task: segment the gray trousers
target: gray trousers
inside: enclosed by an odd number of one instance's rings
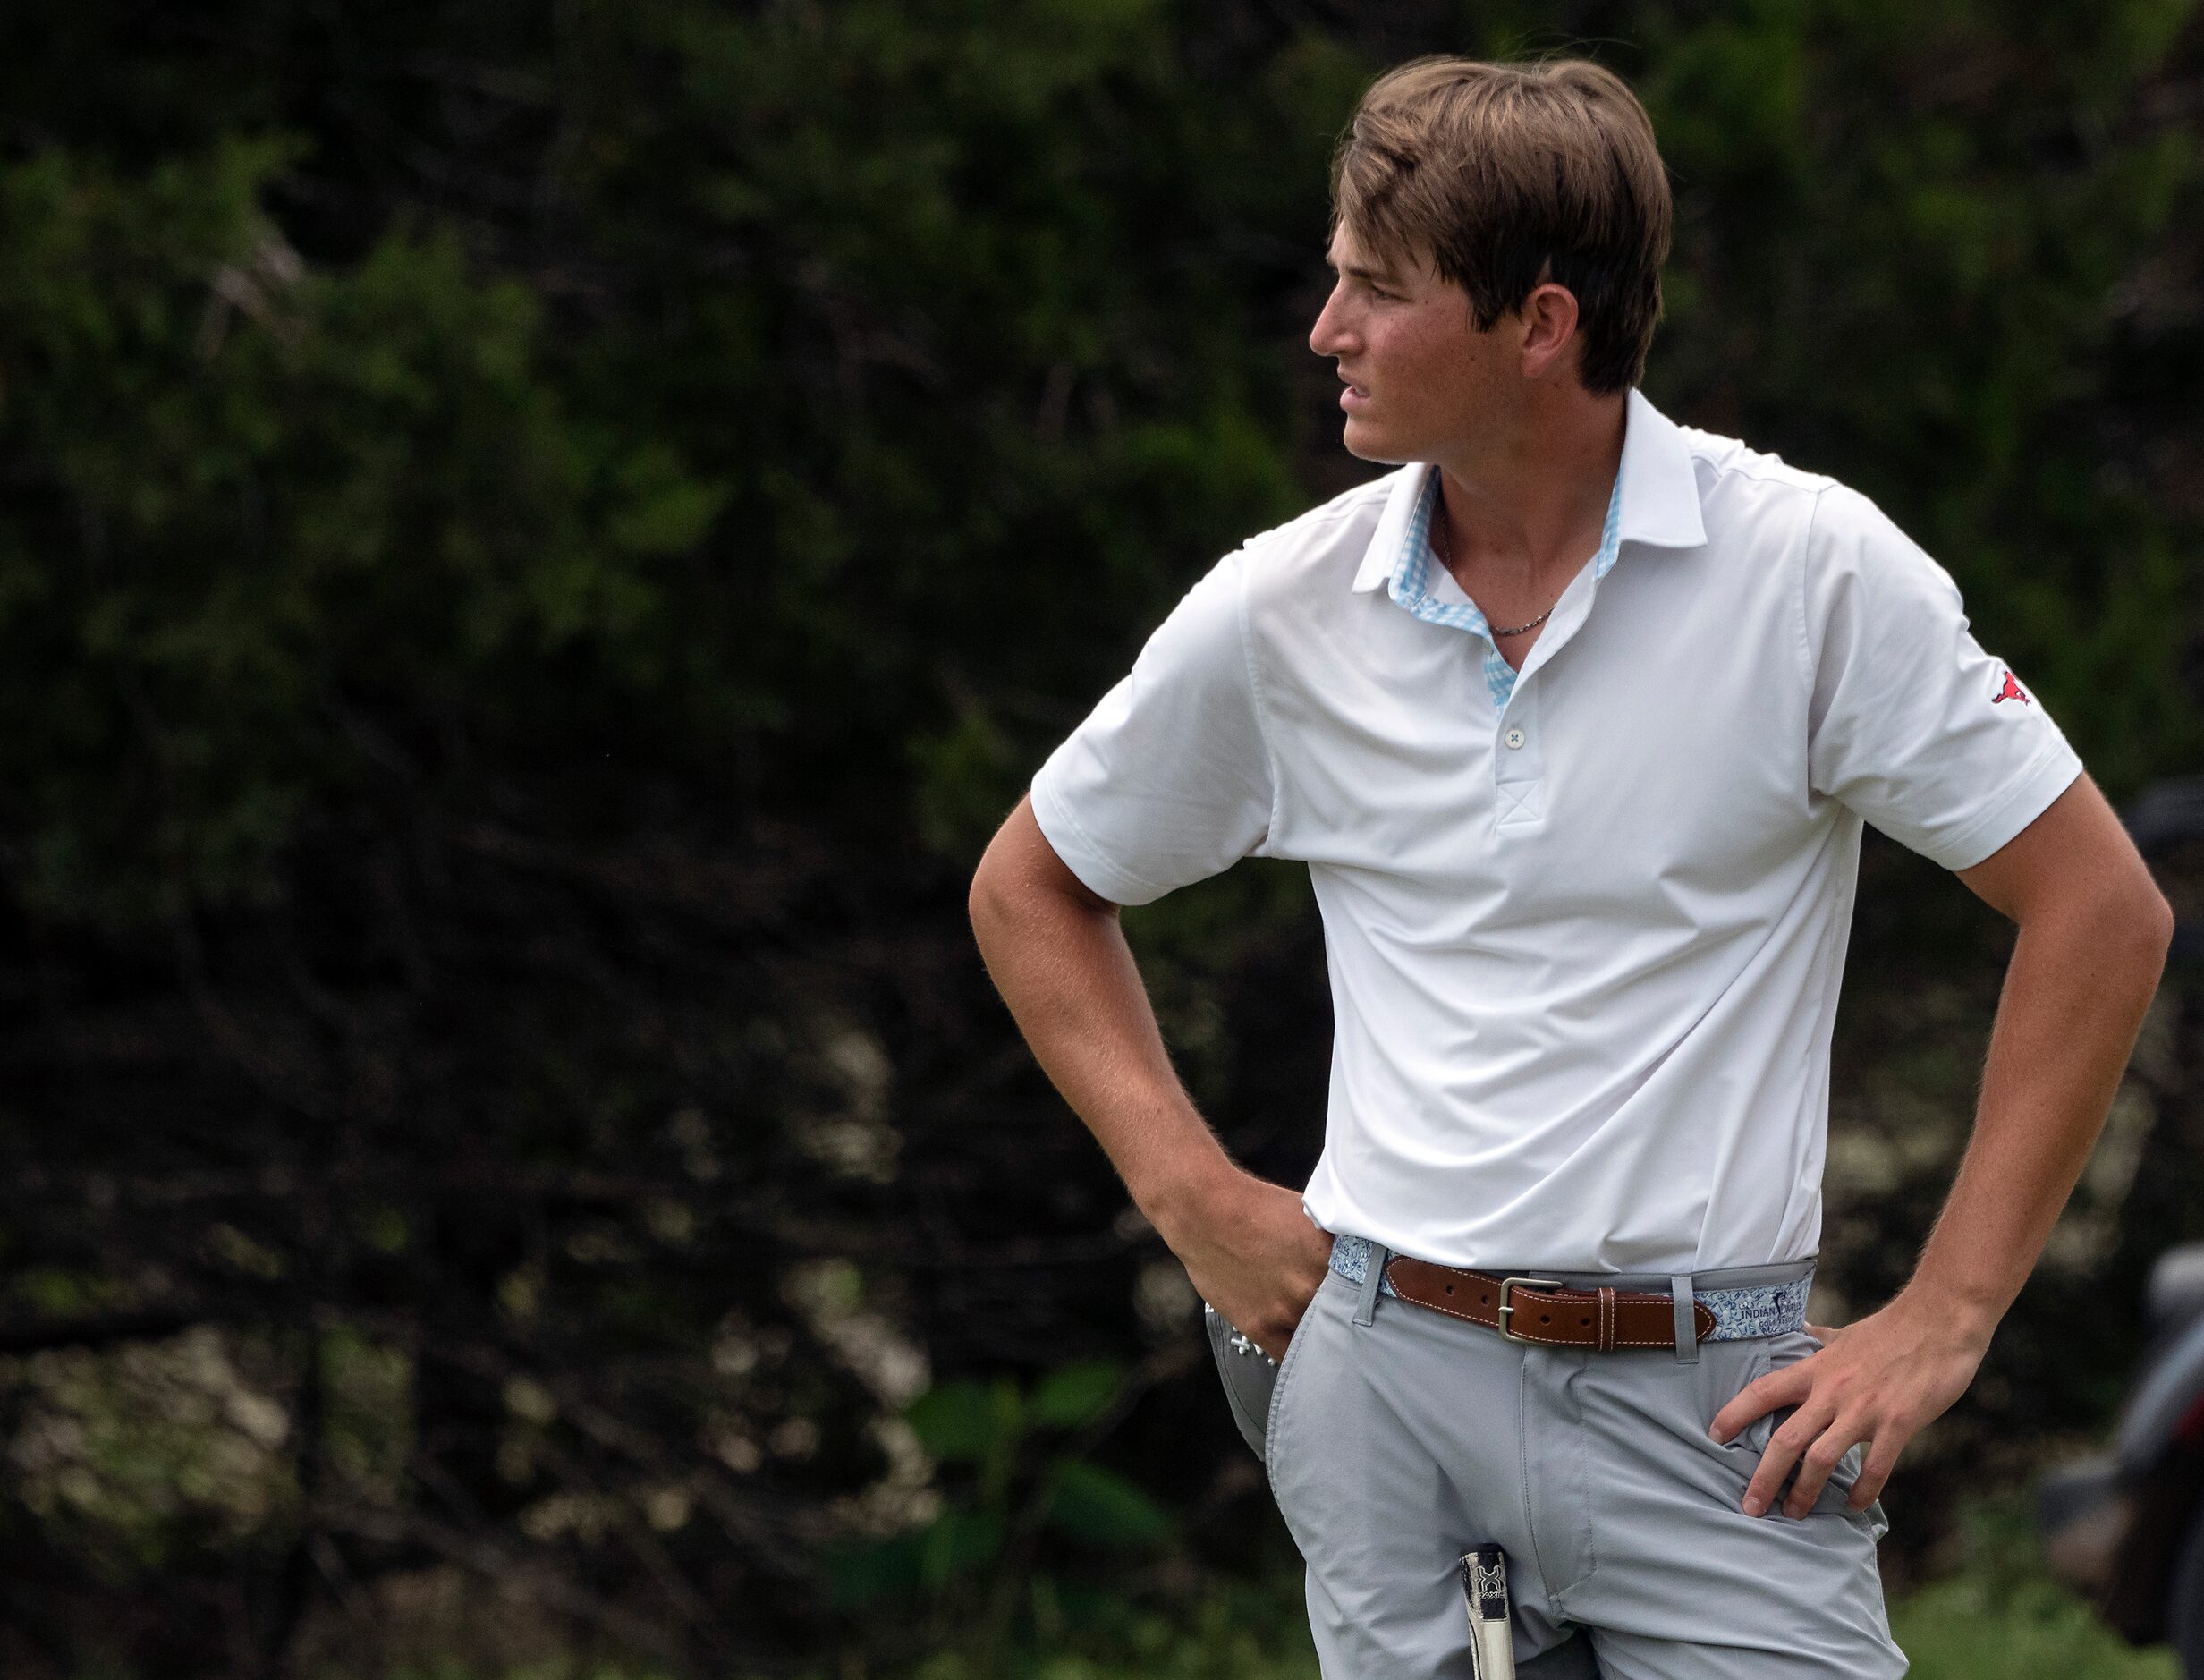
[[[1209,1321],[1219,1369],[1242,1430],[1264,1460],[1275,1498],[1305,1562],[1308,1616],[1326,1680],[1471,1680],[1468,1626],[1456,1560],[1473,1543],[1497,1542],[1508,1556],[1515,1651],[1522,1680],[1873,1680],[1906,1672],[1886,1616],[1875,1546],[1888,1526],[1878,1502],[1856,1512],[1845,1504],[1863,1449],[1851,1450],[1805,1517],[1746,1516],[1739,1502],[1783,1411],[1760,1418],[1724,1446],[1706,1435],[1715,1413],[1752,1379],[1816,1351],[1805,1332],[1700,1344],[1693,1363],[1667,1350],[1597,1351],[1534,1347],[1378,1291],[1375,1268],[1361,1288],[1329,1270],[1277,1366],[1230,1351],[1220,1319]],[[1574,1284],[1586,1274],[1539,1273]]]

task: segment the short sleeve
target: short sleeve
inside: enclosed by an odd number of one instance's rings
[[[1244,549],[1226,556],[1191,589],[1146,642],[1130,671],[1043,764],[1031,783],[1031,805],[1043,834],[1068,867],[1096,894],[1117,904],[1138,905],[1221,871],[1242,857],[1260,853],[1269,833],[1274,783],[1245,636]]]
[[[2075,779],[2083,766],[2038,696],[1974,639],[1954,579],[1865,496],[1834,484],[1820,493],[1804,556],[1804,635],[1812,686],[1809,718],[1809,774],[1813,791],[1834,797],[1893,838],[1951,870],[1963,870],[1983,861],[2018,834]]]

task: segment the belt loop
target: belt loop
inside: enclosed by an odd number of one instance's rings
[[[1671,1276],[1676,1358],[1679,1364],[1696,1364],[1699,1359],[1694,1310],[1693,1276],[1688,1273]]]
[[[1383,1244],[1371,1241],[1369,1244],[1369,1253],[1353,1321],[1358,1327],[1372,1324],[1376,1302],[1386,1267],[1392,1258],[1391,1252]]]

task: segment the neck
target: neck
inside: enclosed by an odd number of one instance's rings
[[[1626,395],[1592,395],[1572,383],[1566,393],[1535,389],[1518,412],[1438,458],[1450,561],[1458,581],[1474,596],[1473,581],[1545,600],[1560,590],[1597,548],[1621,456],[1625,427]]]

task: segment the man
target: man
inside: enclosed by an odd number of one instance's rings
[[[977,872],[971,911],[986,962],[1034,1050],[1208,1302],[1279,1363],[1263,1448],[1278,1504],[1306,1561],[1310,1625],[1329,1680],[1471,1674],[1456,1558],[1480,1541],[1506,1551],[1522,1672],[1641,1677],[1899,1675],[1876,1567],[1880,1492],[1907,1440],[1962,1393],[2081,1171],[2157,980],[2172,917],[2117,821],[2038,698],[1974,641],[1950,577],[1856,491],[1661,415],[1636,389],[1658,310],[1671,203],[1649,121],[1620,80],[1581,61],[1516,67],[1434,59],[1389,73],[1366,94],[1335,163],[1334,286],[1310,343],[1338,364],[1349,452],[1403,467],[1249,542],[1194,584],[1120,683],[1045,764]],[[1968,1152],[1912,1280],[1880,1310],[1840,1330],[1806,1329],[1802,1310],[1818,1235],[1829,1048],[1864,819],[1947,867],[2018,926]],[[1324,1153],[1304,1193],[1259,1181],[1228,1160],[1174,1075],[1115,915],[1251,854],[1306,860],[1325,924],[1336,1025]]]

